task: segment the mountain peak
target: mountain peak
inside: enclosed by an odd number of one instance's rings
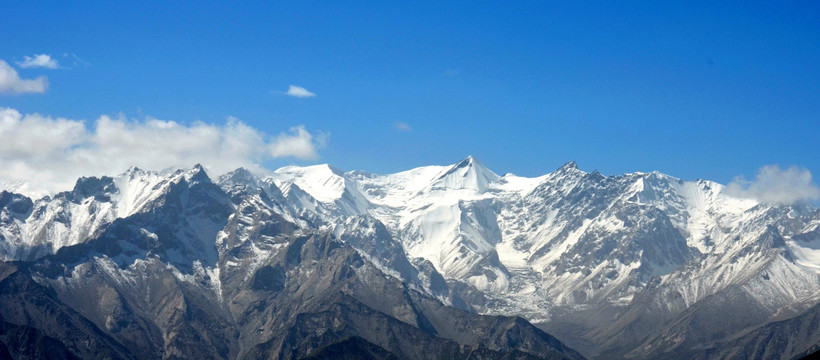
[[[246,167],[240,167],[236,169],[222,176],[222,177],[237,180],[248,180],[256,178]]]
[[[321,202],[332,203],[340,199],[347,193],[354,190],[349,188],[350,182],[343,171],[328,164],[320,164],[303,167],[295,166],[289,166],[278,169],[271,174],[271,178],[275,179],[280,183],[290,183],[297,184],[299,188]]]
[[[468,155],[467,157],[458,163],[459,164],[473,164],[474,162],[479,163],[477,159],[472,155]]]
[[[465,158],[457,163],[451,166],[451,169],[467,168],[469,167],[490,172],[493,172],[488,169],[478,160],[472,155],[470,155]]]
[[[431,185],[432,189],[452,190],[459,189],[469,189],[484,193],[489,187],[489,183],[499,182],[501,178],[470,155],[466,158],[446,169]]]
[[[185,180],[190,183],[201,182],[212,182],[202,165],[196,164],[190,169],[184,172],[184,176]]]
[[[96,177],[82,177],[76,181],[75,185],[72,191],[74,195],[81,199],[93,196],[101,198],[105,198],[109,195],[116,193],[118,190],[112,177],[104,176],[100,178]]]
[[[576,170],[578,169],[577,163],[574,161],[568,161],[558,169],[559,171]]]
[[[229,186],[240,185],[254,187],[259,187],[259,179],[251,172],[247,168],[241,167],[230,172],[225,174],[218,177],[217,182],[220,186]]]
[[[117,176],[120,177],[134,178],[140,175],[145,173],[145,171],[135,166],[130,166],[129,168],[119,175]]]
[[[473,155],[469,155],[454,165],[455,167],[472,166],[476,166],[485,167],[483,163]]]

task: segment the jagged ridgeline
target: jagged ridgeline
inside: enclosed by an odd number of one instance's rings
[[[422,167],[386,176],[325,166],[285,167],[260,178],[242,168],[212,180],[201,166],[161,173],[133,168],[116,177],[80,178],[73,190],[38,199],[3,191],[0,200],[0,358],[179,358],[526,359],[798,358],[817,350],[820,342],[820,211],[810,203],[776,204],[729,196],[722,185],[708,181],[684,181],[659,173],[636,173],[614,176],[584,172],[571,162],[542,177],[499,176],[471,156],[454,165]]]

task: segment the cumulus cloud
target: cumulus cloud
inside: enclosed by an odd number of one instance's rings
[[[327,138],[324,134],[313,135],[301,125],[273,137],[231,117],[221,125],[199,123],[188,125],[148,117],[141,120],[128,119],[123,116],[102,116],[93,122],[50,117],[37,114],[22,114],[14,109],[0,107],[0,169],[0,184],[16,184],[17,190],[32,197],[71,189],[78,177],[96,175],[117,175],[131,166],[155,170],[173,167],[189,167],[199,162],[213,175],[219,175],[243,166],[261,173],[266,171],[260,164],[268,160],[286,157],[309,160],[316,159]]]
[[[290,85],[288,90],[285,94],[289,96],[301,98],[307,98],[314,97],[317,95],[313,93],[302,87],[293,85]]]
[[[764,202],[768,202],[790,204],[798,201],[809,200],[815,200],[820,198],[820,188],[812,182],[812,175],[810,171],[804,168],[792,166],[786,169],[782,169],[776,165],[768,165],[761,168],[753,181],[746,180],[742,177],[735,178],[733,182],[728,185],[726,190],[729,195],[746,198],[752,198]]]
[[[37,54],[33,56],[24,56],[24,61],[16,63],[22,68],[39,68],[56,69],[61,68],[57,60],[46,54]]]
[[[270,153],[275,157],[293,157],[303,159],[314,159],[318,158],[317,148],[324,147],[327,135],[321,133],[315,138],[302,126],[291,127],[288,133],[283,133],[276,137],[275,141],[270,144]]]
[[[36,93],[43,93],[47,90],[48,84],[47,77],[41,76],[35,79],[22,79],[14,68],[11,67],[8,63],[3,60],[0,60],[0,94],[13,94]]]
[[[396,121],[393,125],[395,129],[399,130],[400,131],[412,131],[412,127],[408,124],[404,122],[398,121]]]

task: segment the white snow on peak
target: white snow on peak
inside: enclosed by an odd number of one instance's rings
[[[84,242],[96,235],[99,231],[118,218],[123,218],[147,210],[152,202],[164,194],[171,184],[177,183],[183,180],[196,182],[208,179],[203,169],[199,166],[186,170],[166,170],[161,172],[147,171],[132,167],[112,179],[116,190],[102,194],[88,194],[65,192],[33,201],[33,210],[22,219],[19,214],[13,217],[4,210],[0,215],[6,220],[0,226],[0,234],[6,241],[0,243],[0,259],[30,259],[56,252],[60,248]],[[88,182],[93,179],[81,179]],[[77,195],[86,195],[82,199]]]
[[[537,177],[523,177],[510,173],[508,173],[501,177],[497,187],[503,191],[516,192],[520,193],[523,195],[529,193],[546,180],[550,176],[548,174]]]
[[[244,167],[240,167],[235,170],[228,173],[220,176],[218,181],[219,183],[228,182],[250,186],[260,186],[260,179],[254,175],[251,171]]]
[[[290,193],[292,183],[316,200],[345,215],[356,215],[365,213],[370,206],[370,202],[362,192],[358,183],[352,180],[349,176],[341,170],[326,164],[303,167],[291,166],[281,168],[273,172],[265,181],[272,182],[286,193]],[[303,199],[302,202],[306,203],[310,202]]]
[[[117,191],[112,197],[111,201],[116,210],[117,218],[123,218],[146,210],[146,206],[165,193],[170,185],[178,183],[183,180],[189,183],[194,183],[205,180],[211,181],[204,168],[198,164],[189,169],[167,169],[159,172],[144,170],[135,167],[131,167],[123,173],[113,178]]]
[[[302,189],[318,200],[324,202],[333,202],[343,197],[346,188],[347,182],[342,171],[327,164],[322,164],[304,167],[290,166],[281,168],[273,172],[270,177],[274,179],[277,183],[295,183]]]
[[[184,180],[190,183],[208,179],[206,171],[198,164],[190,169],[167,169],[160,172],[148,171],[133,167],[113,178],[118,191],[111,199],[116,209],[117,218],[123,218],[143,211],[145,207],[165,192],[170,185]]]
[[[193,183],[201,181],[211,181],[207,174],[205,170],[200,164],[196,164],[190,169],[184,171],[183,176],[186,181],[190,183]]]
[[[640,272],[661,277],[664,285],[674,288],[690,304],[729,285],[754,286],[760,294],[770,292],[794,300],[820,288],[820,250],[820,240],[808,240],[820,225],[820,215],[815,208],[802,212],[786,207],[727,196],[724,185],[702,180],[686,181],[656,172],[606,176],[582,171],[571,161],[552,172],[539,177],[499,176],[471,156],[451,165],[422,167],[387,175],[341,170],[328,165],[282,167],[261,181],[242,169],[229,174],[233,183],[262,187],[272,184],[282,190],[283,212],[293,210],[294,220],[307,213],[310,223],[338,230],[349,216],[367,215],[383,223],[393,238],[400,242],[409,257],[427,259],[444,277],[467,282],[491,296],[498,293],[496,312],[542,316],[551,305],[581,306],[592,301],[607,301],[626,304],[648,279],[638,277]],[[81,201],[39,202],[42,217],[22,221],[9,212],[0,214],[9,226],[0,227],[3,237],[24,239],[32,246],[41,245],[44,238],[57,239],[55,246],[77,243],[114,219],[143,211],[174,182],[203,180],[204,170],[198,167],[186,170],[153,172],[132,168],[113,179],[117,189],[107,202],[90,197]],[[699,259],[682,266],[676,262],[645,260],[647,254],[674,257],[678,248],[663,247],[673,240]],[[765,268],[780,287],[774,290],[763,283],[748,280]],[[804,289],[792,291],[784,279],[795,278]],[[791,261],[780,255],[774,260],[769,254],[788,250]],[[66,220],[59,217],[66,213],[75,216]],[[785,240],[786,246],[770,244]],[[655,231],[662,235],[647,239]]]
[[[472,156],[469,156],[458,163],[447,168],[437,177],[429,187],[430,191],[470,190],[478,193],[482,193],[490,189],[491,185],[499,183],[502,178],[487,168]]]
[[[401,172],[385,175],[379,175],[360,173],[350,173],[352,179],[362,185],[363,192],[372,203],[392,207],[402,207],[432,183],[448,166],[424,166]]]

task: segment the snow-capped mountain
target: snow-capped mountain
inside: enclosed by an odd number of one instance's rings
[[[184,179],[190,182],[197,173],[205,171],[198,166],[193,169],[186,171],[181,170],[158,173],[132,168],[115,178],[108,177],[79,179],[72,191],[59,193],[51,197],[45,197],[34,201],[21,195],[3,191],[0,195],[0,204],[4,210],[0,214],[0,235],[3,239],[0,243],[0,260],[26,260],[33,259],[55,252],[63,247],[82,243],[98,235],[100,231],[116,219],[125,217],[145,211],[153,201],[170,187]]]
[[[213,181],[199,165],[191,169],[157,173],[132,169],[115,178],[82,178],[73,190],[34,201],[17,194],[2,192],[2,239],[5,259],[15,262],[0,262],[0,357],[171,358],[329,358],[340,351],[355,356],[379,356],[415,359],[500,358],[582,359],[581,355],[520,317],[479,315],[453,291],[431,263],[416,259],[412,263],[382,223],[368,216],[350,216],[333,229],[321,221],[328,216],[342,216],[347,211],[313,199],[294,185],[283,193],[268,179],[260,180],[242,168]],[[306,209],[300,201],[291,202],[295,193],[317,206]],[[40,237],[30,236],[30,229],[58,229]],[[85,224],[79,219],[100,219]]]
[[[212,181],[201,167],[156,173],[132,168],[117,177],[82,178],[73,190],[37,200],[9,192],[0,193],[0,255],[4,261],[23,260],[36,283],[55,288],[59,298],[127,347],[143,344],[164,356],[188,345],[160,340],[157,334],[197,334],[222,350],[217,357],[254,356],[262,353],[305,354],[322,342],[294,345],[280,338],[273,319],[297,326],[278,312],[301,313],[286,301],[307,301],[306,288],[293,282],[296,278],[318,289],[335,289],[353,297],[357,303],[439,336],[452,330],[433,323],[418,306],[429,301],[479,314],[524,317],[586,356],[606,358],[647,358],[731,356],[731,347],[749,343],[736,339],[752,330],[815,312],[820,300],[820,210],[809,204],[774,204],[730,196],[723,185],[704,180],[686,181],[655,172],[609,176],[581,171],[573,161],[544,176],[532,178],[496,174],[471,156],[451,166],[428,166],[388,175],[340,170],[328,165],[283,168],[260,178],[241,168]],[[130,293],[149,291],[153,280],[176,283],[184,302],[209,315],[208,321],[241,334],[258,333],[241,341],[223,340],[231,335],[205,332],[176,323],[149,330],[140,324],[149,313],[135,313],[131,308],[160,311],[156,302],[132,299]],[[124,321],[84,307],[82,294],[91,291],[115,292]],[[395,353],[411,354],[360,328],[350,333]],[[415,295],[373,304],[375,294],[394,288],[396,284]],[[787,353],[799,355],[812,349],[813,334]],[[76,284],[75,278],[99,279],[96,286]],[[482,341],[442,337],[463,345]],[[254,319],[252,308],[258,308],[269,320]],[[259,293],[276,294],[273,304]],[[334,297],[333,304],[354,304]],[[787,352],[767,351],[768,357]]]
[[[657,326],[710,297],[729,291],[740,291],[761,308],[760,321],[738,324],[733,332],[761,324],[784,312],[796,314],[817,302],[820,288],[820,258],[816,243],[820,226],[820,211],[808,204],[782,205],[729,196],[723,185],[704,180],[686,181],[655,172],[609,176],[581,171],[573,161],[537,179],[495,174],[471,156],[452,166],[430,166],[390,175],[335,171],[338,185],[344,183],[344,192],[322,187],[327,178],[290,168],[273,176],[281,187],[296,184],[324,205],[355,209],[382,222],[394,238],[400,241],[409,257],[425,259],[462,291],[462,297],[474,299],[470,304],[485,313],[521,315],[544,326],[594,355],[607,351],[622,351],[658,330]],[[643,329],[624,340],[624,328]],[[331,215],[323,220],[329,224],[342,220]],[[572,333],[563,333],[567,321],[573,326]],[[655,302],[658,309],[645,307],[647,301]],[[586,332],[577,337],[579,327]]]

